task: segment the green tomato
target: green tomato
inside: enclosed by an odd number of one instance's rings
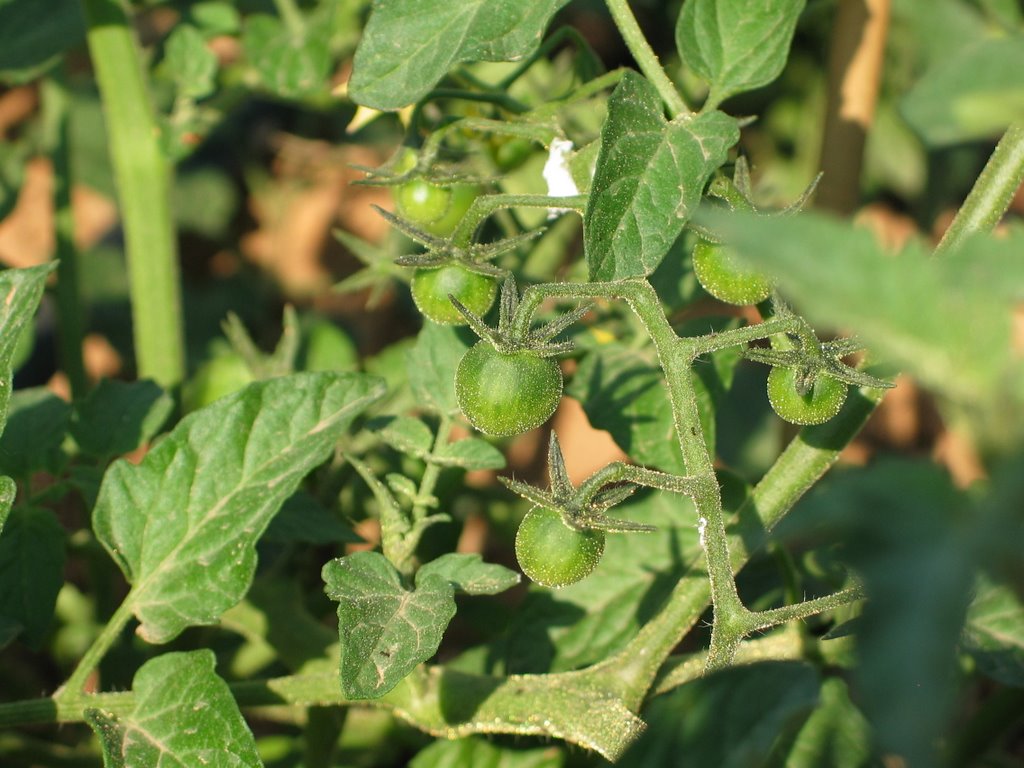
[[[358,352],[351,338],[339,327],[327,319],[317,318],[306,323],[304,335],[304,342],[300,353],[301,369],[305,371],[340,371],[354,370],[358,364]]]
[[[436,323],[444,325],[463,325],[467,322],[450,300],[449,295],[453,296],[475,315],[482,316],[489,310],[494,301],[497,291],[497,284],[493,278],[473,271],[457,263],[452,263],[445,266],[416,269],[411,284],[412,296],[417,307],[422,314]]]
[[[396,191],[396,205],[401,215],[426,231],[441,237],[446,237],[452,234],[467,211],[480,192],[479,186],[460,183],[449,186],[438,185],[423,179],[416,178],[399,185]]]
[[[502,171],[510,171],[520,167],[533,155],[537,148],[534,142],[524,138],[504,136],[493,136],[489,144],[492,158],[496,166]]]
[[[797,368],[776,366],[772,368],[769,374],[767,384],[768,397],[772,407],[779,416],[790,423],[802,425],[812,425],[824,423],[832,418],[838,413],[844,402],[847,394],[846,384],[830,376],[822,374],[818,375],[809,391],[802,395],[798,392],[796,384]]]
[[[604,551],[605,535],[603,531],[593,529],[582,531],[568,526],[559,510],[537,506],[527,513],[517,531],[515,549],[518,562],[525,575],[535,582],[547,587],[558,588],[580,581],[595,569]]]
[[[459,406],[474,427],[487,434],[501,436],[517,435],[540,426],[553,414],[560,400],[563,383],[561,372],[556,362],[525,349],[507,353],[500,351],[487,341],[481,341],[467,351],[458,365],[455,376],[455,389]]]
[[[232,351],[213,358],[202,365],[183,389],[182,397],[184,410],[188,412],[200,409],[220,398],[238,390],[252,382],[254,378],[244,360],[238,353]]]
[[[722,245],[702,240],[695,245],[692,256],[694,272],[703,289],[722,302],[740,306],[756,304],[766,299],[771,293],[771,281],[759,272],[745,268],[738,263],[730,249]]]

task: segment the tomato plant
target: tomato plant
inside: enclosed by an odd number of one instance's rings
[[[519,525],[515,541],[516,558],[524,573],[533,581],[544,586],[555,588],[564,587],[577,582],[589,575],[598,565],[605,547],[605,534],[601,531],[576,529],[566,522],[560,511],[546,507],[537,506],[530,510]]]
[[[0,220],[0,645],[0,765],[140,766],[228,761],[248,768],[479,765],[726,765],[1018,765],[1024,612],[1018,586],[1024,399],[1015,327],[1024,275],[1019,185],[1024,178],[1024,134],[1019,103],[1024,14],[1005,0],[881,3],[725,0],[646,3],[543,0],[6,1],[0,3]],[[857,435],[896,381],[902,382],[863,440]]]

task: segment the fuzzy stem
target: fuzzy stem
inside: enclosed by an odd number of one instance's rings
[[[1019,121],[1012,124],[1001,139],[965,201],[936,249],[936,254],[959,246],[970,234],[992,230],[1005,213],[1018,189],[1024,181],[1024,122]]]
[[[136,43],[120,0],[82,0],[87,26],[87,40],[103,104],[125,233],[125,244],[130,276],[134,340],[139,378],[151,378],[164,387],[180,383],[184,375],[184,337],[181,310],[177,249],[170,199],[173,171],[160,146],[160,134]]]
[[[582,214],[586,207],[587,196],[583,195],[567,197],[554,197],[546,195],[526,194],[495,194],[481,196],[476,198],[460,222],[452,236],[452,240],[455,246],[464,248],[469,246],[474,234],[481,223],[498,210],[515,207],[571,209]]]
[[[89,386],[83,361],[84,314],[79,294],[79,256],[74,240],[74,221],[71,197],[71,168],[69,138],[69,98],[62,73],[43,81],[41,88],[44,118],[54,176],[55,258],[58,262],[55,294],[60,321],[58,337],[61,365],[68,378],[73,398],[77,399],[84,396]]]
[[[629,6],[627,0],[606,0],[606,4],[619,31],[642,72],[655,87],[673,117],[685,117],[692,113],[675,87],[662,68],[657,56],[649,44]]]
[[[81,694],[87,680],[110,648],[119,638],[124,628],[133,616],[132,607],[131,592],[112,615],[103,629],[88,649],[71,675],[60,689],[54,694],[53,699],[60,706],[70,706],[70,702]]]
[[[648,487],[691,496],[694,492],[692,479],[688,477],[681,477],[643,467],[617,462],[613,462],[600,469],[584,481],[578,489],[580,498],[588,502],[603,486],[620,482],[629,482]]]

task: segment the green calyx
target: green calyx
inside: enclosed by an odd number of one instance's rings
[[[865,348],[854,338],[841,338],[822,343],[811,335],[786,334],[793,347],[788,349],[747,348],[743,354],[749,359],[775,367],[796,368],[795,386],[798,393],[803,396],[810,392],[819,376],[824,375],[853,386],[876,388],[894,388],[893,383],[868,374],[843,362],[842,358]]]
[[[631,482],[615,484],[588,490],[586,483],[578,489],[570,482],[556,433],[551,433],[548,453],[549,475],[549,490],[543,490],[514,479],[499,477],[500,481],[510,490],[541,508],[553,509],[559,512],[565,525],[579,532],[593,531],[612,532],[654,532],[654,527],[608,516],[604,513],[633,494],[638,486]]]
[[[527,323],[516,322],[520,308],[519,292],[513,277],[509,274],[502,285],[499,306],[499,318],[497,328],[488,326],[479,316],[453,297],[452,302],[465,319],[468,324],[481,339],[487,341],[500,351],[507,354],[526,349],[542,357],[552,357],[571,351],[574,345],[569,341],[556,342],[552,339],[584,316],[589,310],[589,306],[583,306],[562,315],[535,329],[523,331],[515,330],[521,327],[528,327]]]

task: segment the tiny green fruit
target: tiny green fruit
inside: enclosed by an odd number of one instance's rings
[[[411,282],[412,297],[419,311],[430,320],[443,325],[461,325],[467,322],[448,297],[453,296],[475,315],[482,316],[491,308],[497,292],[497,284],[493,278],[473,271],[457,263],[437,267],[417,268]]]
[[[694,272],[703,289],[719,300],[730,304],[742,306],[756,304],[766,299],[770,295],[772,286],[770,280],[759,272],[745,268],[737,262],[732,252],[728,247],[705,240],[701,240],[695,245],[692,256]]]
[[[556,362],[525,348],[503,353],[487,341],[481,341],[468,350],[458,365],[455,376],[455,389],[459,406],[474,427],[487,434],[499,436],[517,435],[540,426],[553,414],[560,400],[563,383],[561,371]]]
[[[767,389],[769,400],[774,411],[783,419],[791,423],[801,425],[813,425],[825,423],[837,414],[844,403],[847,393],[847,384],[825,374],[817,375],[806,394],[801,394],[797,388],[797,368],[777,366],[772,368],[768,376]]]
[[[547,587],[560,588],[577,582],[589,575],[597,566],[604,551],[605,535],[600,529],[578,530],[568,525],[558,510],[535,505],[525,516],[517,531],[515,549],[518,562],[524,573],[533,581]]]
[[[230,351],[210,359],[200,367],[192,378],[183,388],[183,407],[186,412],[197,410],[253,382],[254,378],[245,361],[237,352]]]
[[[398,211],[405,218],[428,232],[441,237],[446,237],[452,234],[461,220],[480,192],[479,186],[461,183],[444,186],[419,178],[414,178],[398,186],[395,196]]]

